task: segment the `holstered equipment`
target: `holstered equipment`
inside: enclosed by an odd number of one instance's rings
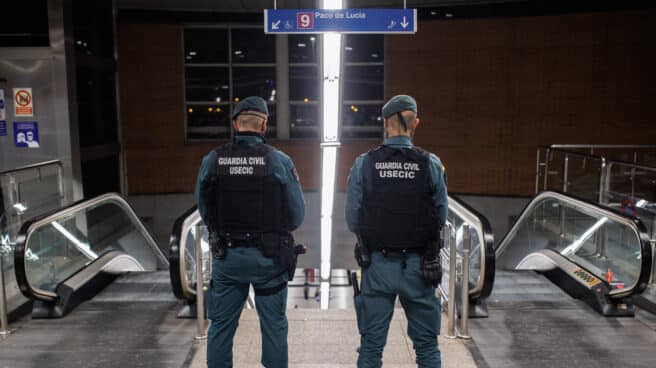
[[[354,251],[357,264],[362,268],[367,268],[371,263],[371,252],[364,243],[361,237],[358,234],[357,241],[355,245],[355,249]]]
[[[436,287],[440,284],[442,276],[442,268],[440,255],[440,251],[444,243],[444,235],[440,228],[439,234],[436,241],[429,243],[421,260],[421,266],[422,276],[425,282],[430,285]]]

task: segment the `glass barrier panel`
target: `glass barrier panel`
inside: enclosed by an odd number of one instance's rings
[[[545,197],[529,207],[503,241],[497,253],[497,266],[502,269],[514,269],[527,255],[543,249],[552,249],[592,273],[600,279],[609,281],[611,289],[621,289],[634,286],[637,282],[641,271],[641,245],[638,233],[628,224],[617,221],[601,212],[575,204],[560,198]]]
[[[64,210],[60,216],[46,220],[42,223],[37,222],[28,235],[25,246],[26,277],[33,288],[52,292],[62,282],[107,252],[117,250],[132,256],[139,262],[144,271],[152,271],[166,268],[166,264],[163,263],[156,245],[126,204],[118,200],[110,198],[89,206],[81,208],[69,214]]]
[[[13,245],[16,235],[25,220],[51,212],[69,204],[63,192],[62,175],[62,167],[60,162],[54,161],[35,166],[6,171],[0,174],[0,253],[6,288],[7,311],[11,312],[27,301],[20,291],[16,282],[14,268]]]

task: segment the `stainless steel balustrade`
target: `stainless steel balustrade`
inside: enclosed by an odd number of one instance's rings
[[[528,205],[496,250],[497,267],[501,269],[514,269],[519,265],[523,268],[527,263],[526,258],[545,249],[549,249],[602,280],[606,280],[610,289],[608,296],[615,299],[621,299],[640,292],[646,287],[652,267],[652,251],[644,225],[639,220],[589,202],[577,199],[565,194],[554,192],[544,192],[537,195]],[[541,265],[541,267],[554,267],[558,265]],[[533,265],[529,269],[535,269],[539,266]]]

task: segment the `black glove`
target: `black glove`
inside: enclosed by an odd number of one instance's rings
[[[369,250],[363,243],[358,235],[358,241],[355,246],[355,250],[354,250],[356,261],[361,268],[367,268],[371,263],[371,254]]]
[[[425,255],[422,257],[421,264],[422,277],[427,283],[435,287],[436,287],[441,283],[442,273],[441,260],[439,254],[433,255]]]

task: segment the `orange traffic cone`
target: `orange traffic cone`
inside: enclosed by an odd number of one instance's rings
[[[613,274],[610,268],[607,271],[606,276],[606,280],[609,284],[613,282]]]

